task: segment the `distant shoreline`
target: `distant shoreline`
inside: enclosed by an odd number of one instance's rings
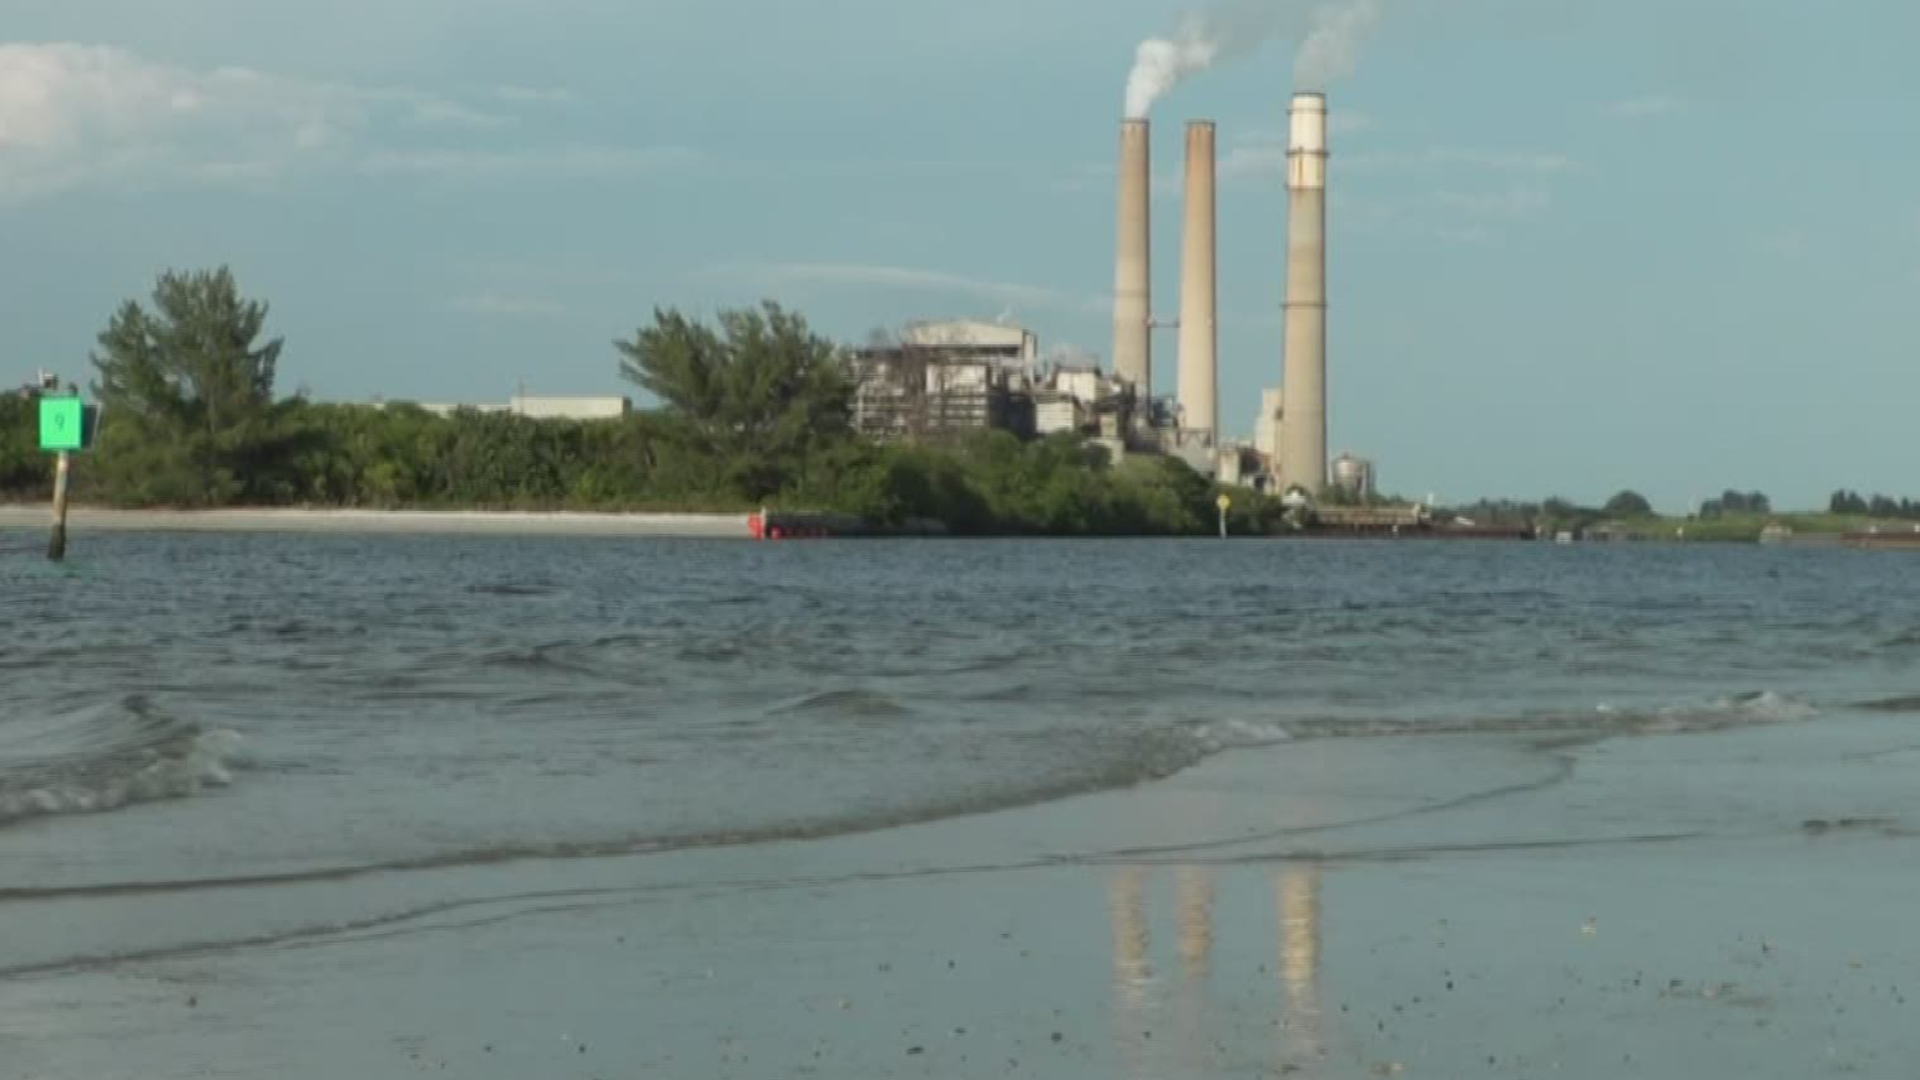
[[[312,509],[263,508],[191,510],[72,508],[68,525],[77,535],[88,531],[254,532],[437,535],[531,535],[749,539],[748,514],[643,513],[429,510]],[[48,529],[51,512],[45,505],[0,505],[0,529]]]

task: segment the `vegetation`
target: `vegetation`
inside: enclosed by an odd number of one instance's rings
[[[1024,442],[1005,432],[980,432],[946,443],[878,447],[856,437],[851,426],[851,389],[834,346],[776,304],[722,313],[711,327],[666,309],[616,347],[621,374],[659,399],[660,407],[618,420],[580,422],[467,411],[441,417],[410,405],[321,404],[275,394],[275,374],[285,343],[267,333],[268,305],[243,297],[230,271],[162,274],[147,305],[130,301],[113,315],[92,358],[102,419],[98,445],[76,472],[76,498],[118,505],[192,507],[243,505],[394,508],[649,509],[743,510],[764,505],[857,513],[885,523],[931,517],[964,534],[1203,534],[1215,528],[1214,486],[1174,458],[1140,457],[1116,465],[1098,448],[1073,435]],[[44,499],[49,471],[38,449],[31,392],[0,402],[0,495]],[[1236,492],[1232,528],[1242,532],[1278,527],[1280,507],[1249,492]]]
[[[1649,500],[1636,492],[1626,490],[1617,494],[1607,501],[1603,508],[1605,513],[1614,517],[1640,517],[1651,516],[1654,512]]]
[[[1218,489],[1175,458],[1138,456],[1115,465],[1103,449],[1075,435],[1023,441],[1006,432],[982,431],[944,441],[877,446],[857,437],[851,426],[851,389],[836,346],[776,304],[721,313],[711,327],[666,309],[615,347],[621,375],[657,398],[660,407],[618,420],[579,422],[466,411],[443,417],[410,405],[319,404],[274,393],[283,340],[268,334],[268,305],[243,297],[229,270],[162,274],[146,306],[131,300],[111,317],[92,356],[95,395],[103,407],[99,443],[76,474],[76,498],[119,505],[195,507],[238,505],[399,508],[744,510],[764,506],[854,513],[885,523],[934,518],[961,534],[1187,535],[1214,531]],[[1687,518],[1659,517],[1645,498],[1629,489],[1595,509],[1557,498],[1540,502],[1484,501],[1442,512],[1440,519],[1583,533],[1602,525],[1638,538],[1753,540],[1772,522],[1806,533],[1860,529],[1878,520],[1920,521],[1920,502],[1835,491],[1827,514],[1779,515],[1763,493],[1727,491]],[[35,390],[0,396],[0,497],[46,499],[50,469],[37,447]],[[1291,527],[1280,501],[1235,488],[1228,523],[1237,534],[1266,534]],[[1330,490],[1325,501],[1346,506],[1360,501]]]
[[[1747,514],[1766,515],[1772,512],[1770,501],[1767,496],[1759,492],[1741,493],[1729,489],[1718,498],[1707,500],[1701,505],[1698,516],[1704,519],[1718,518],[1722,516]]]
[[[33,394],[22,392],[0,396],[0,492],[40,499],[47,497],[50,487],[50,475],[44,456],[38,451],[37,408]]]
[[[1903,498],[1897,500],[1884,495],[1876,494],[1868,498],[1852,491],[1842,490],[1834,493],[1830,500],[1829,510],[1831,514],[1905,521],[1920,521],[1920,501]]]

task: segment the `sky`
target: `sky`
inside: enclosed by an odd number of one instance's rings
[[[925,317],[1010,318],[1038,332],[1044,351],[1105,356],[1110,346],[1117,126],[1136,45],[1174,30],[1192,6],[1166,0],[812,0],[168,0],[0,0],[0,384],[45,367],[82,379],[97,332],[164,269],[229,265],[286,340],[280,388],[330,400],[500,401],[512,393],[627,394],[612,344],[668,306],[699,315],[774,298],[842,341]],[[1383,488],[1411,496],[1601,499],[1629,487],[1676,512],[1726,488],[1767,491],[1778,505],[1820,506],[1837,486],[1920,496],[1911,431],[1920,392],[1920,140],[1914,140],[1920,7],[1897,0],[1378,0],[1380,16],[1350,74],[1328,86],[1334,123],[1330,208],[1330,447],[1375,458]],[[1205,117],[1219,124],[1221,414],[1229,436],[1250,436],[1262,386],[1279,386],[1286,205],[1280,158],[1294,49],[1266,41],[1181,84],[1155,102],[1154,308],[1177,315],[1182,122]],[[1155,384],[1174,386],[1175,333],[1155,337]],[[1240,0],[1294,10],[1314,0]]]

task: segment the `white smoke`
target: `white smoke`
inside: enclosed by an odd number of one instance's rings
[[[1348,0],[1350,2],[1323,6],[1314,13],[1312,29],[1300,45],[1294,67],[1295,86],[1319,88],[1352,74],[1357,67],[1362,43],[1377,23],[1380,15],[1378,0]]]
[[[1130,119],[1145,119],[1155,101],[1190,76],[1205,71],[1217,63],[1252,52],[1271,39],[1283,38],[1301,41],[1295,64],[1295,84],[1315,87],[1351,73],[1357,62],[1360,43],[1379,19],[1380,0],[1335,0],[1315,6],[1306,0],[1224,0],[1208,10],[1184,15],[1174,35],[1147,39],[1139,44],[1126,87],[1125,116]]]
[[[1219,55],[1221,43],[1217,30],[1204,15],[1189,15],[1183,19],[1179,31],[1171,38],[1150,38],[1137,46],[1135,62],[1128,80],[1126,92],[1126,117],[1131,119],[1145,118],[1153,102],[1187,77],[1210,68]]]

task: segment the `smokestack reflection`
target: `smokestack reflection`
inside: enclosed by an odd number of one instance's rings
[[[1275,879],[1280,940],[1279,968],[1282,1000],[1282,1028],[1287,1034],[1288,1049],[1296,1056],[1303,1054],[1318,1056],[1326,1051],[1321,991],[1321,871],[1316,865],[1292,865],[1281,868]]]

